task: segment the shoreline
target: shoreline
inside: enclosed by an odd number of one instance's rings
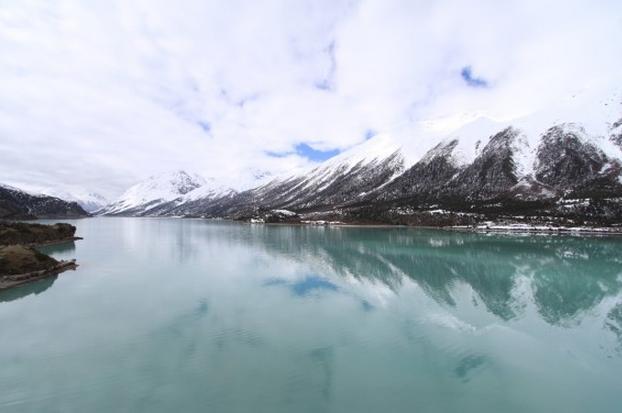
[[[49,268],[20,274],[7,275],[0,277],[0,291],[37,281],[53,276],[57,275],[68,270],[75,270],[78,266],[75,259],[67,261],[60,261],[55,265]]]
[[[474,227],[454,226],[452,227],[440,227],[443,229],[462,232],[489,233],[504,234],[502,233],[523,234],[558,235],[587,235],[610,236],[618,236],[622,235],[622,230],[616,228],[612,230],[611,227],[543,227],[539,226],[525,227],[498,226],[484,227]]]
[[[47,241],[35,243],[23,244],[21,245],[24,245],[32,247],[37,247],[44,246],[57,245],[72,242],[73,242],[84,239],[81,237],[71,237],[71,238],[56,240]]]
[[[393,224],[374,224],[335,222],[253,222],[230,219],[217,218],[219,219],[190,217],[182,219],[192,219],[222,221],[253,225],[285,226],[289,225],[298,226],[318,227],[353,228],[387,229],[396,228],[454,231],[463,232],[509,234],[533,234],[556,235],[581,235],[618,236],[622,235],[622,227],[592,227],[584,226],[578,227],[549,226],[533,224],[535,225],[514,224],[498,225],[494,224],[486,227],[481,224],[476,226],[462,226],[458,225],[450,226],[448,225],[444,226]],[[169,218],[167,217],[138,217],[141,218]]]
[[[70,269],[75,270],[78,266],[75,259],[67,260],[59,260],[44,252],[46,246],[60,245],[64,244],[73,246],[74,242],[83,239],[75,235],[76,227],[65,223],[45,224],[30,222],[3,222],[0,228],[0,290],[5,290],[21,285],[41,280],[61,273]]]
[[[236,223],[240,224],[255,225],[283,226],[287,225],[296,226],[321,227],[336,227],[345,228],[349,227],[364,228],[376,228],[381,229],[400,228],[423,229],[468,232],[493,233],[515,233],[546,234],[555,235],[559,234],[578,235],[622,235],[622,226],[556,226],[541,224],[498,224],[488,221],[484,223],[473,225],[418,225],[373,223],[351,223],[338,221],[312,220],[285,222],[263,222],[225,218],[220,218],[172,216],[126,216],[96,215],[88,218],[121,218],[195,220]],[[34,245],[47,245],[83,239],[80,236],[72,239]]]

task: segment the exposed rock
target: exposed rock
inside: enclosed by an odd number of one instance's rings
[[[455,179],[451,180],[442,192],[441,199],[457,199],[468,202],[473,200],[482,201],[487,201],[495,199],[519,182],[513,157],[514,153],[513,148],[519,132],[512,128],[508,128],[493,136],[473,163],[462,170]]]
[[[582,128],[573,125],[566,124],[550,128],[544,135],[537,152],[535,174],[536,180],[573,196],[580,196],[589,192],[610,193],[619,192],[622,188],[618,179],[621,169],[620,163],[616,160],[610,160],[603,151],[584,138],[585,132]]]
[[[446,184],[457,174],[460,169],[452,160],[452,154],[458,142],[456,139],[448,143],[440,143],[426,154],[423,159],[407,170],[403,174],[387,184],[387,185],[374,191],[369,198],[385,201],[396,200],[401,200],[408,204],[419,204],[437,201],[438,195]]]
[[[611,130],[610,140],[615,144],[622,149],[622,118],[617,121],[613,123]]]

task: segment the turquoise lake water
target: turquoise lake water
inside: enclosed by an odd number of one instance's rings
[[[622,412],[622,238],[483,234],[400,228],[335,228],[246,224],[176,219],[94,218],[72,221],[84,239],[74,243],[41,248],[58,259],[77,258],[80,267],[50,279],[0,293],[0,412]]]

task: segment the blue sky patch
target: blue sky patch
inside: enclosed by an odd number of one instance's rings
[[[271,287],[272,286],[286,286],[295,295],[301,297],[305,296],[314,291],[338,291],[337,285],[322,277],[311,275],[301,280],[293,282],[289,282],[283,279],[277,278],[272,278],[263,283],[263,286]]]
[[[461,76],[468,86],[478,88],[488,87],[488,81],[480,77],[476,77],[473,73],[471,66],[464,66],[461,71]]]
[[[330,81],[330,79],[323,79],[319,81],[316,81],[314,84],[315,88],[321,90],[328,91],[332,90],[333,87]]]
[[[339,149],[334,149],[325,151],[317,150],[305,143],[299,143],[295,148],[296,153],[300,156],[305,157],[312,161],[319,162],[326,160],[341,153]]]
[[[292,284],[291,289],[294,294],[298,296],[304,296],[315,290],[337,291],[338,287],[333,283],[323,278],[315,276],[308,276],[302,280]]]
[[[377,133],[376,131],[372,129],[368,129],[365,133],[365,140],[368,140],[372,138],[377,135]]]
[[[339,154],[341,151],[338,149],[334,149],[325,151],[317,150],[305,143],[300,143],[295,146],[295,151],[281,152],[267,151],[263,151],[269,156],[279,158],[285,157],[294,154],[294,153],[300,156],[308,159],[315,162],[321,162]]]

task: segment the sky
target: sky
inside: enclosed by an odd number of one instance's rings
[[[554,104],[561,97],[587,88],[621,84],[622,73],[622,3],[618,1],[422,1],[374,0],[210,1],[121,0],[56,1],[0,0],[0,182],[32,190],[90,190],[114,199],[129,186],[150,175],[182,168],[236,187],[251,185],[255,176],[284,173],[316,164],[381,133],[390,135],[422,155],[435,140],[481,115],[495,119],[513,119]]]

